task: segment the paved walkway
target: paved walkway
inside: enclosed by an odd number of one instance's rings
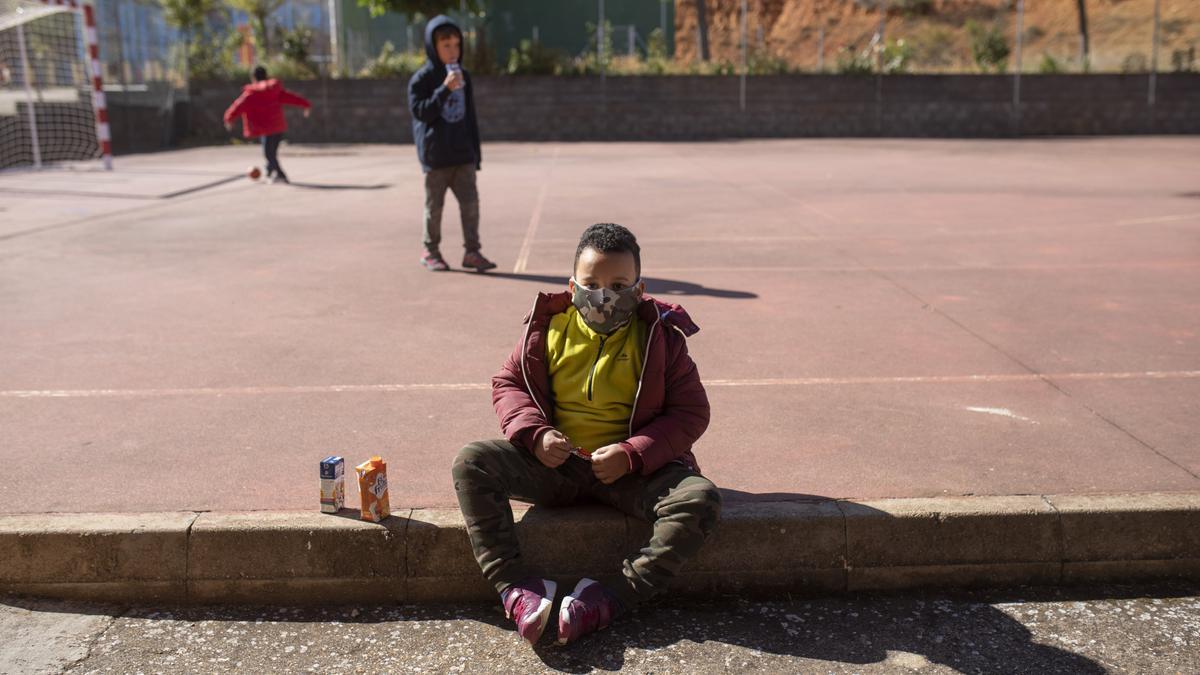
[[[497,605],[463,604],[345,607],[327,609],[151,606],[124,607],[0,598],[0,625],[7,639],[0,646],[0,675],[36,672],[319,672],[612,673],[880,673],[1188,673],[1200,668],[1200,599],[1195,586],[1173,585],[1161,587],[1090,587],[1060,592],[1046,590],[767,601],[730,598],[663,603],[619,619],[612,627],[566,647],[554,646],[556,625],[551,625],[535,650],[519,639]]]
[[[2,512],[316,509],[317,460],[336,452],[356,463],[375,453],[389,459],[393,503],[405,508],[454,505],[448,465],[462,443],[498,434],[487,382],[513,345],[535,292],[563,287],[579,231],[596,220],[620,222],[639,234],[649,290],[685,304],[703,330],[689,342],[713,400],[713,425],[695,450],[706,472],[736,500],[814,496],[856,498],[1199,490],[1200,481],[1200,147],[1195,137],[1021,141],[796,140],[702,144],[491,144],[480,176],[485,252],[502,265],[496,274],[431,274],[418,267],[422,182],[409,146],[285,147],[283,161],[296,186],[264,186],[234,177],[257,159],[257,147],[225,147],[118,158],[116,173],[0,174],[0,462],[5,468]],[[444,250],[455,264],[457,209],[447,206]]]

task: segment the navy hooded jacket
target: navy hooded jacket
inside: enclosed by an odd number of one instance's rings
[[[464,68],[465,86],[454,92],[443,85],[448,70],[438,57],[432,33],[441,26],[449,26],[458,31],[461,40],[461,31],[447,16],[440,15],[430,20],[425,28],[424,41],[428,60],[411,78],[409,84],[409,102],[414,140],[419,160],[425,173],[432,169],[468,164],[474,164],[478,170],[481,164],[480,139],[476,119],[471,78]]]

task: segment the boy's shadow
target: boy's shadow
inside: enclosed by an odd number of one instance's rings
[[[758,298],[757,294],[751,292],[712,288],[690,282],[650,277],[643,277],[647,293],[657,297],[678,295],[683,296],[707,296],[730,299],[747,299]],[[456,269],[456,271],[476,276],[531,281],[543,284],[565,288],[569,277],[557,275],[546,275],[489,271],[482,274],[471,271]]]
[[[1008,591],[977,592],[949,590],[937,594],[914,592],[826,596],[805,601],[780,593],[768,597],[732,595],[699,599],[668,595],[615,622],[610,628],[564,649],[552,645],[553,625],[534,651],[548,668],[571,673],[622,669],[629,650],[684,655],[702,671],[705,658],[744,656],[748,662],[742,668],[725,662],[724,669],[741,670],[752,667],[793,671],[804,668],[795,663],[771,664],[726,648],[704,649],[704,642],[720,643],[767,654],[861,666],[889,661],[898,671],[935,663],[958,671],[983,673],[1042,672],[1102,673],[1106,670],[1088,658],[1035,642],[1029,628],[988,603],[998,598],[1015,599]],[[830,497],[792,492],[758,493],[722,488],[724,504],[805,503],[828,501]],[[1061,594],[1060,589],[1022,589],[1023,594]],[[727,556],[732,544],[712,541]],[[640,662],[630,666],[644,670],[659,665]],[[807,664],[810,668],[825,669],[821,664]],[[784,545],[779,555],[789,555]]]
[[[616,623],[612,627],[565,648],[555,647],[545,638],[534,651],[548,668],[570,673],[623,669],[628,650],[651,652],[667,649],[672,658],[684,656],[700,670],[707,659],[723,659],[728,670],[730,649],[704,649],[704,643],[722,643],[751,651],[739,655],[743,667],[732,664],[733,671],[753,667],[794,671],[806,669],[798,663],[773,664],[759,660],[754,652],[833,663],[807,664],[807,668],[825,670],[839,663],[852,666],[889,665],[899,672],[935,663],[962,672],[1004,675],[1015,672],[1080,673],[1103,673],[1107,670],[1088,657],[1034,641],[1029,629],[997,608],[980,601],[907,595],[821,599],[804,602],[756,602],[732,599],[723,602],[674,600],[652,608],[644,608]],[[635,667],[644,668],[651,664],[640,662]]]

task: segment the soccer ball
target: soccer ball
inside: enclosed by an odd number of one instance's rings
[[[261,177],[262,173],[258,166],[253,166],[248,169],[247,174],[250,180],[257,180]]]

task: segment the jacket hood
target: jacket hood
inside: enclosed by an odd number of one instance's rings
[[[678,304],[668,303],[644,294],[637,311],[640,317],[648,325],[659,319],[665,323],[680,330],[685,337],[690,337],[699,331],[699,327],[694,323],[684,308]],[[526,323],[535,318],[549,317],[567,310],[572,305],[572,297],[569,291],[554,293],[539,293],[533,309],[525,318]]]
[[[461,43],[462,37],[461,29],[447,15],[438,15],[430,20],[426,26],[424,36],[425,47],[426,53],[430,63],[438,66],[443,65],[438,57],[436,47],[434,43],[433,36],[434,31],[443,26],[449,26],[459,33],[461,49],[466,47]],[[461,50],[460,52],[460,63],[462,59]]]
[[[243,86],[245,90],[256,91],[265,91],[273,89],[277,89],[282,86],[279,80],[273,78],[265,80],[251,83]]]

